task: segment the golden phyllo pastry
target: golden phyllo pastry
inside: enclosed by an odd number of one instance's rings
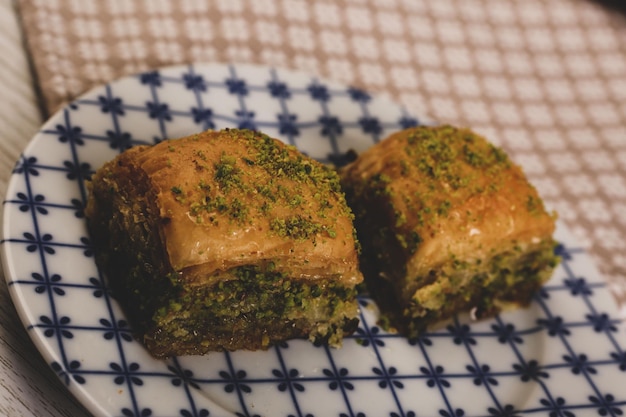
[[[557,262],[552,235],[555,227],[554,215],[547,213],[537,191],[526,179],[520,167],[514,164],[502,150],[468,129],[441,126],[411,128],[394,134],[364,152],[352,163],[341,169],[342,184],[349,204],[355,212],[355,224],[363,250],[362,262],[369,290],[394,325],[414,336],[433,325],[466,311],[480,317],[491,316],[507,306],[527,305],[534,294],[550,276]]]
[[[352,213],[346,204],[336,172],[304,155],[294,148],[263,134],[245,130],[227,130],[206,132],[149,146],[131,148],[100,168],[92,178],[86,214],[97,251],[97,258],[107,275],[114,294],[124,308],[136,332],[150,352],[157,357],[187,354],[202,354],[213,350],[264,349],[279,341],[302,337],[336,346],[340,344],[343,336],[354,331],[359,321],[355,286],[361,282]]]

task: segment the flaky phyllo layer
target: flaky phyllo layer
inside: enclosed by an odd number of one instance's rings
[[[355,223],[363,249],[362,261],[371,293],[387,311],[395,324],[413,336],[436,323],[450,318],[458,313],[470,310],[478,316],[491,316],[507,306],[528,304],[533,294],[550,276],[557,261],[553,249],[554,214],[547,213],[537,192],[527,180],[519,167],[513,163],[503,151],[469,130],[441,126],[411,128],[393,135],[361,154],[356,161],[341,170],[342,183],[349,203],[355,211]]]
[[[355,286],[361,282],[352,212],[347,206],[336,172],[299,153],[296,149],[260,133],[242,130],[208,131],[149,147],[131,148],[97,171],[90,185],[90,197],[86,212],[98,255],[98,260],[139,336],[156,357],[227,349],[259,349],[288,338],[299,337],[339,345],[344,334],[354,331],[357,312]]]

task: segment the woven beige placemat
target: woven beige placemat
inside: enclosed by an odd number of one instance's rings
[[[194,0],[126,1],[20,0],[23,24],[45,106],[50,113],[91,87],[131,73],[176,63],[207,62],[246,62],[298,69],[389,95],[419,115],[424,114],[435,120],[472,127],[503,147],[520,163],[548,203],[590,251],[622,306],[626,304],[626,40],[626,16],[588,0],[319,0],[312,2],[301,0]]]

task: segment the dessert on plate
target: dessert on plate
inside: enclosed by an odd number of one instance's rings
[[[550,276],[558,260],[554,253],[555,215],[547,212],[535,188],[528,182],[521,168],[512,162],[505,152],[471,130],[449,126],[426,127],[422,126],[397,132],[360,154],[355,161],[340,169],[341,180],[348,202],[355,214],[355,224],[362,247],[362,264],[368,289],[394,326],[413,337],[427,329],[462,312],[470,312],[479,317],[491,316],[505,308],[529,304],[533,295]]]
[[[354,331],[358,323],[356,287],[361,281],[352,212],[346,204],[337,173],[287,145],[264,134],[246,130],[227,129],[219,131],[208,131],[154,145],[131,148],[105,164],[92,177],[86,215],[96,249],[98,263],[103,269],[115,295],[124,309],[137,335],[155,357],[189,354],[203,354],[213,350],[262,349],[289,338],[304,338],[337,346],[345,335]]]

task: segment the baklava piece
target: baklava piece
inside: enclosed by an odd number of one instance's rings
[[[336,172],[302,154],[293,147],[260,133],[244,130],[227,130],[206,132],[149,146],[131,148],[100,168],[92,178],[86,213],[97,253],[97,260],[138,336],[155,357],[190,354],[203,354],[213,350],[261,349],[290,338],[305,338],[338,347],[344,335],[354,332],[359,321],[355,286],[361,282],[352,213],[346,204]]]
[[[492,316],[506,307],[528,305],[534,294],[550,276],[558,260],[554,253],[555,242],[552,237],[555,226],[555,216],[546,212],[537,191],[526,179],[520,167],[514,164],[502,150],[468,129],[441,126],[437,127],[416,127],[395,133],[366,151],[340,171],[346,197],[356,216],[355,224],[362,247],[362,263],[368,290],[395,327],[413,337],[441,322],[463,312],[472,312],[478,317]]]

